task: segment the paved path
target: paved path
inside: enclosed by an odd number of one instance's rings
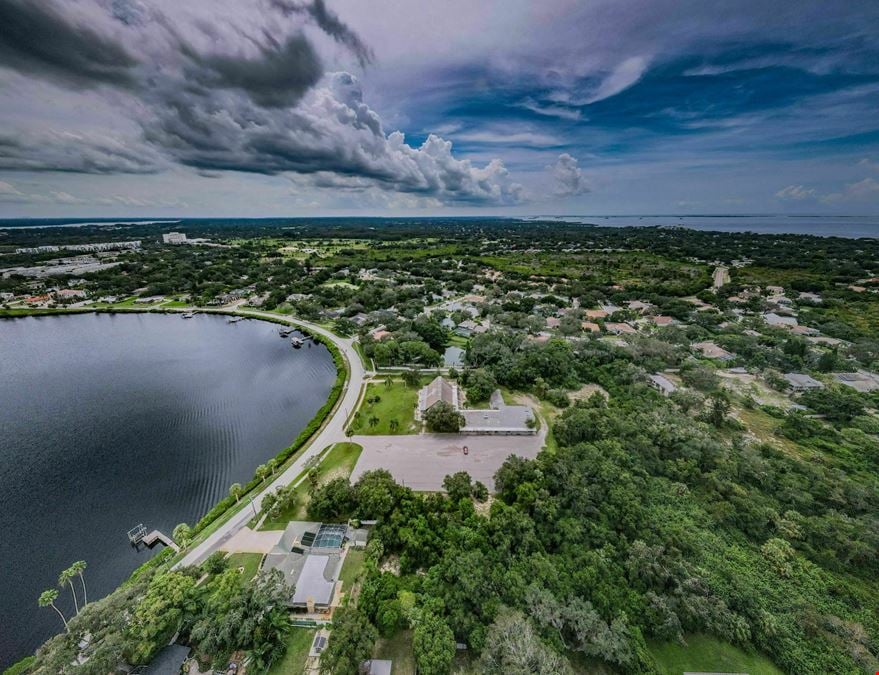
[[[446,434],[395,435],[383,436],[356,436],[350,439],[364,447],[350,480],[355,481],[366,471],[382,468],[387,469],[398,482],[417,491],[441,491],[443,479],[446,475],[461,471],[467,471],[473,479],[483,482],[490,491],[494,491],[494,474],[510,454],[528,458],[535,458],[544,445],[546,424],[542,423],[541,432],[533,436],[505,436]],[[467,455],[462,454],[465,444],[469,451]]]
[[[254,511],[259,512],[264,494],[291,483],[302,472],[308,461],[330,445],[348,440],[344,433],[347,418],[356,408],[365,375],[363,364],[353,345],[354,341],[349,338],[342,338],[315,324],[267,312],[252,310],[236,310],[235,314],[257,318],[281,319],[293,326],[299,326],[329,339],[339,348],[346,360],[349,374],[345,388],[335,412],[313,438],[299,458],[282,473],[266,488],[252,498],[252,506],[248,503],[203,541],[191,549],[174,567],[200,564],[214,551],[223,547],[254,515]],[[200,308],[182,308],[178,311],[190,310],[207,313],[213,311]],[[221,309],[217,312],[229,311]]]
[[[713,275],[713,287],[716,289],[722,288],[726,283],[729,283],[730,279],[729,271],[727,267],[722,265],[715,268]]]

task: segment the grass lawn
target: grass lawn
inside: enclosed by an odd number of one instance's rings
[[[764,656],[758,653],[752,654],[706,635],[692,635],[685,638],[689,646],[684,647],[675,643],[650,643],[650,650],[656,661],[660,671],[669,675],[679,675],[686,671],[729,672],[749,673],[749,675],[779,675],[782,671],[777,668]]]
[[[358,549],[350,548],[347,553],[340,573],[339,579],[343,582],[343,590],[347,592],[358,578],[362,571],[365,559],[366,553],[364,549]]]
[[[402,630],[389,639],[380,638],[376,643],[373,653],[373,658],[380,659],[392,660],[392,675],[414,675],[416,671],[414,655],[412,645],[412,638],[413,634],[411,630]]]
[[[362,451],[362,447],[355,443],[345,442],[336,444],[325,454],[323,460],[317,465],[318,475],[318,482],[322,484],[338,477],[349,477]],[[287,509],[271,519],[267,519],[259,529],[268,530],[284,529],[290,520],[304,520],[307,516],[307,509],[310,481],[306,478],[296,489],[297,498],[291,508]]]
[[[269,675],[287,675],[295,673],[303,673],[313,639],[317,629],[294,628],[287,643],[287,649],[281,660],[273,664],[269,671]]]
[[[393,380],[390,388],[383,382],[369,383],[359,413],[352,425],[355,433],[370,435],[409,434],[419,432],[419,427],[414,418],[418,397],[418,387],[408,387],[403,381]],[[390,424],[393,419],[397,419],[398,427],[392,431]],[[369,420],[374,417],[378,419],[376,426],[369,426]],[[367,403],[374,396],[381,398],[377,403]]]
[[[241,577],[243,583],[247,583],[257,574],[263,555],[260,553],[232,553],[227,559],[230,568],[236,568],[243,567],[243,571]]]

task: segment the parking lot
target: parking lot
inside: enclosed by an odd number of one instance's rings
[[[356,481],[364,472],[375,469],[387,469],[398,482],[417,491],[440,491],[444,476],[460,471],[467,471],[473,479],[483,482],[491,491],[494,487],[494,474],[509,455],[513,454],[527,458],[535,458],[544,444],[544,432],[533,436],[484,436],[449,434],[393,435],[385,436],[355,436],[351,440],[363,446],[363,451],[352,474],[352,481]],[[464,446],[469,448],[466,456],[463,451]]]

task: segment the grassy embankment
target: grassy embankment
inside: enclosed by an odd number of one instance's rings
[[[684,672],[715,672],[748,673],[752,675],[779,675],[783,672],[776,667],[764,656],[758,653],[751,653],[707,635],[694,635],[686,637],[687,647],[674,643],[650,643],[650,651],[657,663],[661,672],[670,675],[678,675]]]
[[[317,483],[322,484],[339,477],[348,477],[353,470],[362,451],[362,447],[354,443],[345,442],[336,444],[327,452],[323,455],[323,459],[317,466]],[[307,518],[307,505],[308,507],[310,481],[305,479],[295,489],[295,496],[289,508],[282,511],[272,518],[267,518],[260,528],[262,530],[273,530],[284,529],[291,520],[303,520]],[[305,478],[310,470],[305,470],[300,474],[300,478]]]

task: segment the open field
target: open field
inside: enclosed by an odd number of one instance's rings
[[[416,434],[420,429],[420,424],[416,423],[414,416],[418,398],[418,387],[409,387],[400,380],[393,380],[391,387],[382,382],[372,382],[368,384],[363,401],[352,425],[356,434],[375,435]],[[369,402],[376,396],[381,400],[373,403]],[[373,425],[369,424],[371,419],[378,421]],[[397,427],[391,423],[396,420]]]
[[[392,637],[387,639],[381,638],[377,641],[373,653],[373,658],[380,659],[392,660],[392,675],[414,675],[416,671],[415,661],[412,646],[413,631],[409,630],[401,630]]]
[[[274,664],[267,673],[270,675],[289,675],[303,673],[310,649],[312,643],[317,630],[298,627],[293,629],[287,643],[287,649],[282,659]]]
[[[668,675],[679,675],[684,672],[713,672],[746,673],[750,675],[780,675],[782,671],[777,668],[765,657],[756,653],[750,653],[706,635],[694,635],[686,637],[687,647],[675,643],[651,644],[650,650],[662,672]]]

